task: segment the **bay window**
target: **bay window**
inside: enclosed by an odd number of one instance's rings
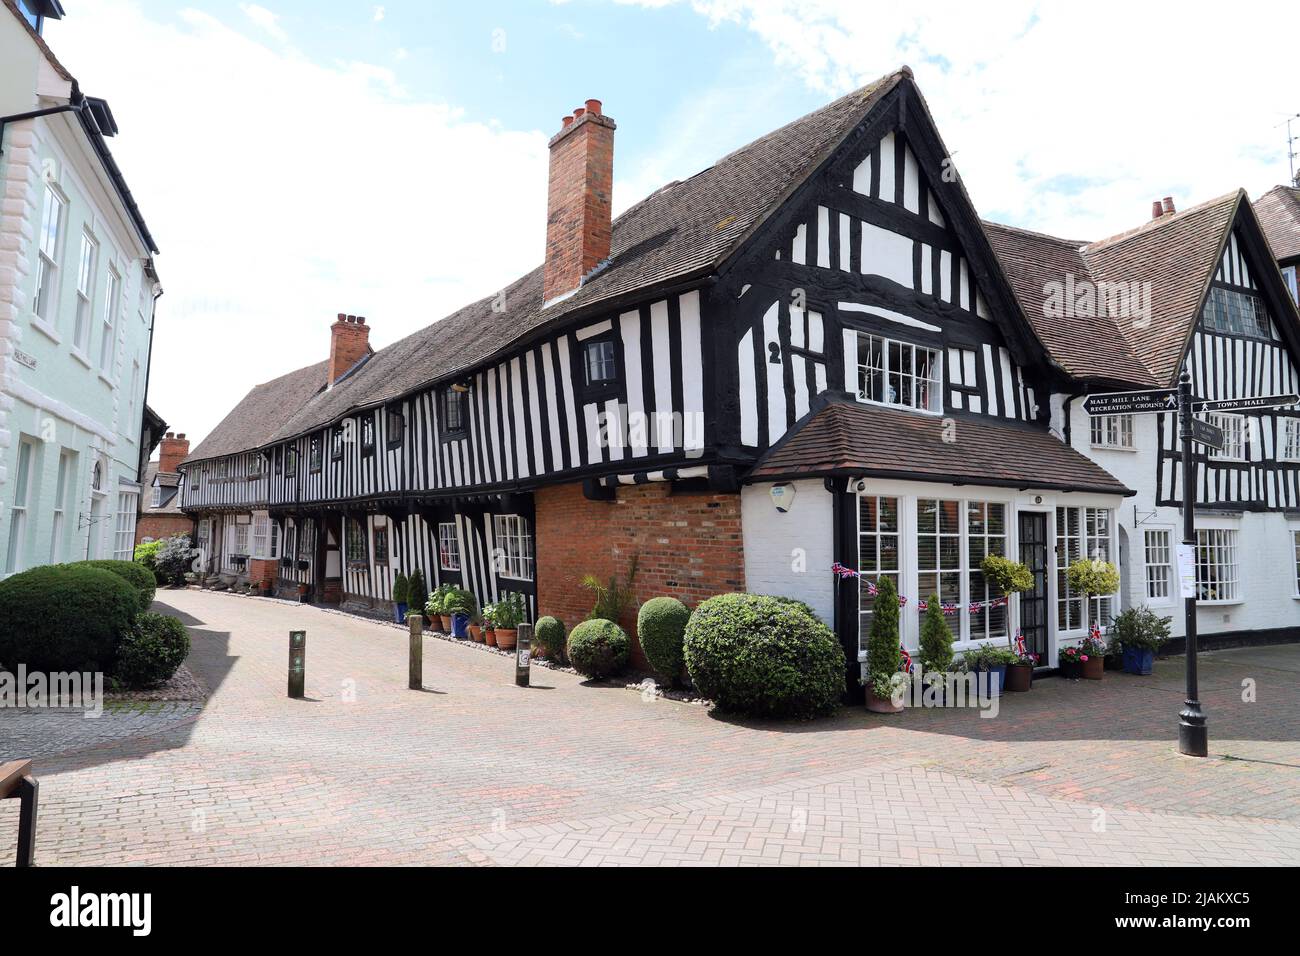
[[[969,602],[990,602],[1003,596],[1003,591],[985,577],[981,566],[988,555],[1007,556],[1007,506],[1001,503],[967,502],[967,524],[969,563]],[[1008,606],[998,607],[985,607],[978,610],[970,610],[970,640],[1008,639]]]
[[[534,550],[533,536],[525,518],[519,515],[495,515],[494,520],[494,547],[498,573],[504,577],[529,581],[533,580]]]
[[[1240,600],[1240,589],[1238,555],[1238,532],[1234,529],[1215,528],[1211,529],[1198,529],[1196,533],[1196,583],[1199,602],[1232,603]]]
[[[939,413],[943,411],[942,392],[942,364],[939,351],[866,333],[857,333],[858,400]]]
[[[1056,555],[1057,569],[1058,628],[1063,631],[1080,630],[1095,622],[1105,627],[1112,615],[1115,595],[1095,595],[1088,598],[1071,590],[1068,581],[1068,569],[1071,564],[1083,560],[1112,561],[1111,542],[1113,515],[1109,509],[1086,507],[1058,507],[1056,511],[1057,527]]]
[[[875,584],[880,577],[890,578],[901,591],[899,499],[864,495],[859,497],[859,568],[861,575],[859,582],[859,649],[865,651],[870,631],[875,598],[867,592],[867,583]]]

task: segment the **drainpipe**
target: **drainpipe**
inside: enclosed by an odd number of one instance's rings
[[[9,124],[67,112],[81,112],[87,102],[85,97],[80,93],[74,91],[72,99],[68,104],[0,117],[0,155],[3,151],[4,128]]]

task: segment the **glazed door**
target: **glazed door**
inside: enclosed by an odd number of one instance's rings
[[[1019,560],[1029,568],[1034,577],[1034,588],[1019,595],[1020,623],[1027,650],[1039,656],[1040,665],[1049,666],[1048,653],[1048,514],[1022,511],[1019,516]]]

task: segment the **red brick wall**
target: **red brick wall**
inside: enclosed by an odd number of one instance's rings
[[[634,605],[620,623],[634,640],[633,664],[644,670],[647,663],[635,638],[636,612],[642,602],[658,596],[674,596],[692,608],[716,594],[744,590],[744,567],[739,494],[672,494],[669,482],[620,487],[615,502],[593,502],[584,498],[581,483],[548,487],[535,493],[537,573],[539,614],[556,616],[569,630],[590,612],[594,597],[578,583],[587,572],[606,580],[614,573],[625,579],[633,555],[639,558],[633,585]]]
[[[146,513],[138,517],[135,539],[135,543],[139,544],[147,537],[155,540],[170,537],[181,533],[193,537],[193,522],[188,518],[182,515],[152,515]]]
[[[348,371],[367,354],[369,347],[368,342],[369,328],[365,323],[365,318],[340,313],[331,328],[331,347],[328,368],[328,380],[331,384]]]
[[[551,141],[548,190],[548,216],[543,298],[548,300],[577,289],[581,278],[610,255],[612,230],[612,187],[614,123],[610,117],[584,109],[583,114],[563,128]],[[587,106],[599,107],[598,101],[591,100]]]
[[[250,559],[248,565],[249,583],[256,589],[260,591],[273,591],[276,586],[278,575],[278,562],[273,559]]]

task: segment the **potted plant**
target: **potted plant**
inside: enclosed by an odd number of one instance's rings
[[[1076,647],[1071,645],[1061,647],[1058,651],[1058,666],[1062,677],[1073,680],[1081,679],[1082,673],[1081,651]]]
[[[407,577],[399,571],[395,576],[392,588],[392,599],[394,604],[395,622],[400,624],[406,620],[408,583]]]
[[[483,623],[484,619],[482,614],[476,614],[471,617],[469,625],[470,636],[472,641],[478,643],[482,643],[485,641]]]
[[[481,615],[483,622],[483,632],[484,642],[491,647],[496,647],[497,643],[495,634],[496,624],[496,604],[490,603],[483,606]]]
[[[1011,647],[1011,652],[1015,660],[1007,665],[1005,689],[1009,692],[1028,692],[1032,687],[1033,671],[1039,662],[1038,655],[1028,651],[1023,635],[1018,632]]]
[[[428,598],[423,572],[417,568],[408,576],[406,597],[408,608],[407,621],[411,614],[422,614]]]
[[[522,594],[510,593],[494,605],[495,634],[497,646],[504,650],[513,650],[517,641],[517,626],[527,620],[527,607]]]
[[[442,632],[450,635],[451,629],[451,619],[445,608],[445,601],[452,590],[452,586],[444,583],[437,586],[429,596],[425,606],[425,611],[431,621],[441,626]]]
[[[1152,674],[1154,656],[1161,646],[1170,639],[1171,618],[1163,618],[1144,605],[1137,608],[1131,608],[1112,619],[1111,635],[1122,650],[1123,669],[1127,673],[1144,676]]]
[[[1017,662],[1019,658],[1009,649],[985,643],[972,650],[966,651],[963,656],[970,670],[978,675],[977,679],[978,685],[985,694],[990,697],[1000,696],[1006,680],[1006,673],[1009,666]]]
[[[1025,592],[1034,589],[1034,577],[1029,568],[1024,564],[996,554],[988,554],[981,565],[986,579],[1003,593],[1008,594]]]
[[[1099,627],[1094,623],[1088,636],[1081,641],[1078,648],[1081,666],[1081,676],[1087,680],[1102,680],[1104,671],[1104,661],[1107,651],[1107,642],[1103,639]]]
[[[898,714],[904,709],[901,701],[895,696],[898,685],[897,677],[902,663],[899,636],[899,607],[897,591],[891,578],[882,576],[877,583],[877,591],[872,611],[872,621],[867,648],[867,673],[864,679],[868,711],[881,714]]]
[[[1067,573],[1067,582],[1072,593],[1083,595],[1085,612],[1089,623],[1093,625],[1091,603],[1092,596],[1115,594],[1121,584],[1119,572],[1114,564],[1100,559],[1078,560],[1068,566]]]
[[[477,600],[470,591],[456,587],[450,587],[442,601],[443,620],[450,618],[451,625],[450,632],[451,636],[461,639],[469,638],[469,620],[478,612]]]

